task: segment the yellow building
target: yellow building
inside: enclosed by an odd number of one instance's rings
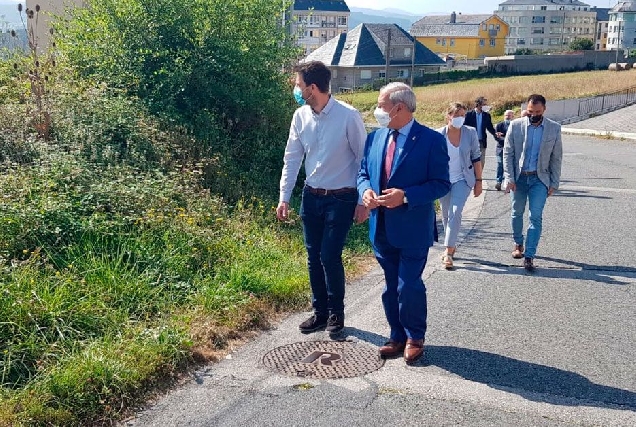
[[[442,15],[426,16],[413,24],[409,33],[432,51],[438,54],[473,59],[482,58],[488,56],[499,56],[504,55],[505,39],[508,33],[509,27],[502,19],[495,15],[465,15],[453,13],[449,15]]]

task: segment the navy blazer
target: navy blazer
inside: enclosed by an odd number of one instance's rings
[[[414,121],[401,154],[397,160],[387,184],[388,188],[403,189],[409,202],[393,209],[381,207],[371,210],[369,225],[370,241],[375,242],[379,209],[384,211],[386,234],[389,244],[397,248],[427,248],[432,245],[435,233],[435,216],[434,201],[447,194],[451,186],[449,179],[449,159],[445,138],[439,133]],[[385,147],[389,137],[390,129],[382,128],[368,135],[360,171],[358,175],[357,188],[361,197],[367,189],[372,189],[376,194],[381,195],[381,178],[383,171]]]
[[[479,141],[483,147],[487,147],[487,135],[486,131],[490,132],[496,139],[496,132],[493,125],[491,115],[486,112],[482,112],[482,125],[481,134],[478,134]],[[474,109],[466,112],[464,125],[473,127],[477,130],[477,114]]]

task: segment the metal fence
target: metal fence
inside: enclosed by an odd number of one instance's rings
[[[585,99],[579,101],[577,117],[579,120],[610,111],[614,110],[636,103],[636,86],[630,88]]]

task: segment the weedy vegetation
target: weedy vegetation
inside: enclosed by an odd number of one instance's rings
[[[264,0],[191,0],[187,5],[177,0],[90,0],[64,17],[56,17],[46,49],[33,34],[43,9],[21,10],[28,30],[28,53],[2,52],[0,63],[0,373],[0,425],[110,425],[155,390],[168,386],[189,366],[213,360],[285,311],[308,307],[309,295],[300,220],[293,215],[289,223],[279,223],[273,218],[283,151],[294,104],[287,66],[299,55],[280,24],[281,3]],[[497,112],[520,101],[530,91],[572,96],[610,89],[604,84],[617,81],[601,72],[475,81],[418,89],[421,120],[434,124],[449,101],[469,101],[479,94],[489,97]],[[353,227],[345,254],[349,275],[357,271],[369,250],[364,226]],[[344,98],[367,113],[376,101],[378,92],[348,95]]]

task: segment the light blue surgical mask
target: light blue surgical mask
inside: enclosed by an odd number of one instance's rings
[[[303,93],[302,89],[298,86],[295,86],[293,92],[294,97],[296,101],[300,106],[304,106],[306,104],[306,100],[303,97]]]

